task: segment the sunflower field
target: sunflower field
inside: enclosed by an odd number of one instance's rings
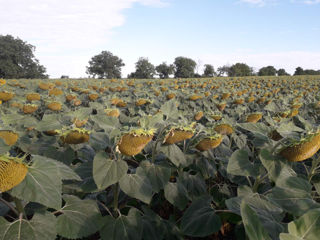
[[[68,239],[105,240],[243,239],[315,240],[320,239],[320,153],[316,153],[320,148],[320,76],[254,77],[239,78],[147,79],[68,79],[46,80],[37,79],[13,80],[0,79],[0,240],[64,240]]]

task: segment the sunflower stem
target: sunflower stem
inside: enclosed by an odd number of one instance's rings
[[[0,196],[0,202],[1,202],[6,205],[6,206],[10,208],[10,210],[11,210],[17,215],[15,216],[19,216],[19,213],[14,206],[2,198]]]
[[[20,199],[14,197],[14,202],[16,206],[16,208],[19,214],[21,215],[21,214],[26,217],[26,216],[22,202]]]
[[[113,185],[113,193],[114,197],[113,202],[114,212],[117,213],[118,209],[118,204],[119,188],[119,183],[117,183]]]

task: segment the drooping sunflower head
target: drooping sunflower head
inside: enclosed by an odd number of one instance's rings
[[[0,192],[5,192],[13,188],[22,182],[26,176],[28,172],[28,168],[26,164],[22,162],[24,158],[12,157],[5,155],[0,155]]]
[[[79,144],[84,143],[89,141],[90,135],[90,131],[87,130],[83,128],[73,128],[71,129],[63,129],[61,132],[60,138],[63,143],[74,144]]]

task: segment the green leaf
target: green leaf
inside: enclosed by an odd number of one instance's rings
[[[178,115],[178,110],[176,104],[176,102],[173,98],[172,100],[166,102],[161,106],[160,111],[160,112],[167,116],[167,118],[169,118],[176,119]]]
[[[108,159],[108,155],[104,152],[100,152],[95,155],[95,157],[93,163],[93,177],[98,189],[104,189],[116,183],[126,174],[128,170],[128,166],[126,162],[122,160],[114,160]]]
[[[58,166],[55,161],[41,156],[33,156],[33,164],[28,168],[28,172],[24,180],[17,186],[10,191],[11,195],[23,200],[28,201],[36,202],[55,209],[59,209],[61,206],[61,195],[62,187],[61,174]]]
[[[271,130],[271,128],[267,126],[263,123],[239,123],[238,126],[248,131],[255,133],[259,133],[265,135],[267,135]]]
[[[102,218],[99,210],[95,201],[86,199],[87,200],[82,200],[74,196],[70,195],[64,195],[63,198],[65,200],[65,204],[62,208],[57,211],[62,214],[57,217],[57,231],[59,235],[65,238],[69,238],[74,239],[86,237],[97,232],[101,228],[102,224]]]
[[[280,235],[280,239],[283,240],[295,239],[304,240],[318,240],[320,235],[320,209],[314,209],[309,211],[296,220],[289,223],[288,226],[288,234],[282,233]]]
[[[267,169],[268,173],[269,179],[275,182],[280,178],[286,178],[292,176],[296,176],[296,174],[294,171],[287,162],[286,162],[281,158],[277,156],[272,155],[267,149],[262,149],[260,152],[259,157],[264,167]]]
[[[267,231],[273,239],[278,238],[279,234],[285,230],[281,222],[283,218],[283,212],[282,208],[274,203],[264,196],[259,194],[250,192],[249,189],[241,189],[243,190],[238,189],[238,194],[246,194],[241,197],[236,197],[226,200],[226,204],[229,210],[236,214],[241,215],[241,203],[245,201],[248,205],[255,213],[259,219],[262,225]]]
[[[256,239],[263,240],[271,240],[270,236],[268,235],[266,231],[261,224],[259,219],[255,212],[250,207],[244,200],[241,204],[241,214],[246,233],[250,240],[258,240]]]
[[[143,238],[141,238],[143,229],[142,228],[141,217],[139,213],[135,208],[131,208],[128,214],[128,216],[121,215],[116,219],[110,216],[108,216],[103,219],[105,224],[104,225],[100,231],[101,238],[104,240],[139,240]]]
[[[69,167],[63,163],[62,162],[54,161],[54,162],[57,166],[60,173],[60,178],[63,180],[74,180],[81,181],[81,178]]]
[[[183,173],[179,175],[179,182],[180,182],[184,185],[190,199],[197,198],[203,195],[205,195],[207,194],[207,190],[205,180],[199,175],[201,174],[193,175],[192,175],[186,172],[183,172]]]
[[[161,189],[163,189],[165,184],[169,181],[171,174],[171,169],[167,167],[155,164],[148,161],[144,161],[140,163],[140,167],[143,168],[143,169],[151,184],[153,191],[158,193]]]
[[[188,165],[184,154],[177,145],[173,144],[169,144],[171,145],[165,145],[161,146],[160,151],[164,153],[169,160],[176,166],[179,167],[180,165],[185,166],[187,166]]]
[[[248,151],[242,149],[240,150],[236,150],[232,155],[229,160],[227,168],[227,172],[230,174],[240,176],[258,176],[259,174],[259,168],[255,165],[249,161]]]
[[[31,220],[29,221],[25,219],[21,218],[12,222],[8,222],[2,217],[0,217],[0,240],[52,240],[56,239],[57,232],[56,231],[56,220],[55,216],[48,212],[43,213],[35,213]]]
[[[173,205],[177,207],[182,211],[186,206],[188,204],[189,198],[188,193],[185,187],[182,183],[178,181],[179,182],[173,183],[170,182],[165,185],[164,190],[164,194],[166,199]]]
[[[270,194],[268,194],[268,198],[272,201],[279,205],[286,211],[296,216],[300,216],[309,210],[315,208],[319,208],[320,204],[314,201],[311,197],[311,190],[312,186],[308,181],[298,177],[288,177],[277,181],[276,184],[277,186],[273,188]]]
[[[183,233],[188,236],[197,237],[203,237],[208,236],[216,232],[218,232],[221,226],[221,222],[219,216],[216,215],[210,204],[211,200],[211,197],[206,196],[193,201],[189,208],[185,212],[182,218],[180,227]]]
[[[44,116],[43,114],[42,120],[35,125],[34,124],[36,130],[40,131],[44,131],[60,129],[62,128],[62,126],[58,119],[59,119],[59,115],[53,114],[45,114]]]
[[[142,239],[147,240],[160,240],[164,239],[164,236],[166,232],[166,227],[161,217],[145,206],[142,206],[143,212],[145,213],[143,217],[142,218],[143,228],[143,232]]]
[[[119,182],[121,190],[129,196],[137,199],[147,204],[149,204],[152,198],[153,194],[151,184],[145,173],[142,168],[138,167],[136,173],[134,174],[127,174],[122,177]]]
[[[114,129],[119,127],[119,122],[118,118],[106,116],[105,114],[100,114],[96,115],[93,115],[89,117],[101,128],[109,132],[110,131]]]

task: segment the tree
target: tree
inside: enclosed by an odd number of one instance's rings
[[[231,67],[227,65],[225,65],[223,66],[218,68],[217,71],[218,72],[217,75],[218,77],[226,75],[230,75]]]
[[[195,61],[189,58],[183,57],[177,57],[174,62],[175,70],[175,78],[187,78],[194,77],[194,72],[196,65],[197,65]]]
[[[266,66],[268,67],[264,67],[259,70],[258,75],[261,76],[275,76],[277,74],[277,70],[272,66]]]
[[[153,78],[153,77],[155,74],[155,69],[154,65],[149,62],[148,58],[140,57],[138,61],[137,61],[135,65],[136,67],[136,71],[128,75],[128,78],[133,78],[148,79]]]
[[[155,69],[158,74],[160,78],[164,79],[165,78],[169,78],[169,74],[170,75],[174,73],[174,66],[172,64],[168,65],[166,64],[168,63],[164,62],[159,65],[157,66],[156,67]]]
[[[203,75],[205,77],[212,77],[216,75],[215,70],[214,72],[214,68],[213,66],[209,64],[205,64],[204,67],[205,67]]]
[[[252,76],[253,74],[253,69],[246,64],[244,63],[237,63],[233,65],[229,68],[228,75],[230,77],[235,77]]]
[[[111,52],[107,51],[102,51],[101,53],[91,58],[89,62],[89,66],[87,66],[87,70],[86,73],[90,76],[94,78],[98,75],[98,78],[109,78],[107,79],[116,78],[121,78],[121,68],[125,65],[120,58],[112,54]]]
[[[277,75],[280,76],[287,76],[291,75],[287,73],[286,70],[282,68],[283,69],[279,69],[277,72]]]
[[[33,53],[35,50],[34,46],[18,38],[14,38],[13,36],[9,35],[0,35],[0,77],[9,79],[14,78],[48,78],[48,75],[45,74],[46,70],[44,66],[40,65],[38,60],[35,57]]]
[[[294,73],[294,75],[304,75],[304,71],[301,67],[297,67]]]

